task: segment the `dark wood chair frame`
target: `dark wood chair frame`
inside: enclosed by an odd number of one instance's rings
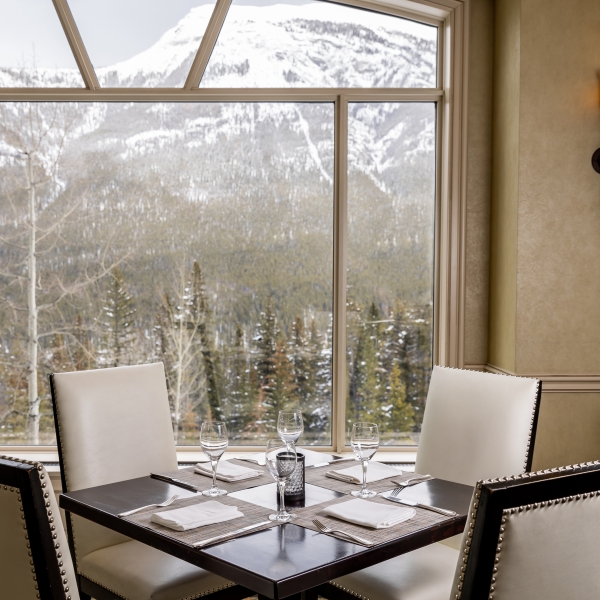
[[[60,548],[60,544],[54,540],[48,513],[49,505],[47,498],[46,483],[40,479],[41,464],[28,461],[24,461],[5,456],[0,456],[0,485],[15,488],[21,499],[23,510],[23,516],[28,538],[29,551],[35,573],[37,592],[37,597],[43,600],[65,600],[70,597],[68,584],[75,585],[75,581],[64,584],[60,569],[59,562],[63,552],[68,552],[68,548]],[[57,514],[53,517],[60,519]]]
[[[124,600],[122,597],[90,580],[78,573],[74,543],[74,537],[70,511],[65,511],[67,524],[67,534],[72,558],[77,576],[77,582],[81,600],[90,600],[93,598],[96,600]],[[63,491],[68,491],[65,473],[63,453],[58,418],[56,395],[53,376],[52,373],[49,377],[56,434],[62,485]],[[256,594],[251,590],[235,584],[234,586],[215,592],[201,596],[204,600],[242,600]]]
[[[518,511],[529,510],[547,502],[574,499],[582,495],[600,491],[600,461],[588,463],[522,475],[518,477],[483,482],[477,486],[475,494],[480,494],[474,523],[472,541],[462,583],[461,600],[474,600],[488,597],[495,570],[495,562],[504,510]]]

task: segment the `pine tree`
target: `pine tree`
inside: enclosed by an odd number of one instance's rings
[[[283,334],[279,332],[276,342],[276,350],[273,356],[274,372],[272,399],[266,416],[270,424],[273,424],[273,430],[276,430],[279,411],[291,408],[293,406],[297,406],[297,389],[294,379],[293,365],[286,353],[287,345]]]
[[[259,416],[261,421],[265,421],[266,431],[274,431],[276,427],[276,418],[273,422],[273,411],[276,405],[274,397],[276,372],[275,356],[277,349],[276,339],[279,332],[275,316],[272,309],[272,301],[269,297],[264,311],[260,314],[261,319],[257,326],[253,341],[256,349],[255,367],[258,379],[259,391],[257,402],[261,407],[254,411]]]
[[[111,273],[106,295],[106,300],[103,306],[103,324],[106,331],[104,355],[104,363],[114,367],[130,363],[132,347],[134,342],[133,331],[134,318],[136,312],[133,299],[127,290],[124,276],[119,268],[115,267]]]
[[[223,413],[221,404],[222,388],[222,380],[220,369],[219,358],[215,349],[212,337],[209,330],[209,311],[203,275],[199,263],[194,261],[192,269],[190,293],[186,299],[187,303],[187,311],[190,317],[188,324],[188,329],[192,329],[198,334],[206,380],[206,395],[212,420],[223,420]]]
[[[244,333],[241,326],[237,323],[233,347],[228,357],[229,370],[227,380],[229,384],[227,412],[227,418],[228,428],[233,439],[240,439],[251,418],[256,399],[255,390],[252,385],[251,368],[245,348]]]
[[[403,381],[400,367],[397,362],[393,366],[388,379],[386,410],[382,411],[382,420],[386,425],[385,429],[396,434],[411,432],[415,425],[415,411],[413,407],[407,400],[406,391],[406,387]]]

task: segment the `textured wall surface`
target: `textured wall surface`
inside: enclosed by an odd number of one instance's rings
[[[600,67],[600,1],[593,0],[495,0],[494,31],[493,183],[491,224],[489,363],[511,372],[533,375],[600,375],[600,176],[591,169],[590,156],[600,144],[600,98],[597,72]],[[585,393],[544,393],[534,457],[534,468],[551,467],[600,458],[600,386],[591,385]]]
[[[468,106],[467,205],[465,324],[465,364],[483,364],[487,363],[488,347],[489,229],[492,164],[492,76],[493,46],[493,0],[472,0],[470,17]]]
[[[533,469],[536,470],[600,459],[600,393],[575,393],[569,394],[549,393],[542,396],[536,441],[534,451]]]
[[[519,182],[516,371],[522,373],[599,374],[600,367],[600,175],[593,171],[590,163],[593,152],[600,144],[600,117],[599,84],[596,72],[600,67],[600,0],[522,0]]]
[[[501,0],[496,3],[494,47],[493,142],[492,204],[491,211],[489,356],[488,361],[499,368],[514,372],[516,351],[516,315],[517,299],[516,295],[518,250],[517,223],[519,195],[519,153],[520,45],[521,33],[520,24],[521,0]]]

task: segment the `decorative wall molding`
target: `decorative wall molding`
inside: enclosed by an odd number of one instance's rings
[[[514,373],[495,366],[488,363],[489,364],[473,364],[465,365],[466,369],[489,372],[490,373],[536,378],[542,380],[543,385],[542,389],[544,393],[600,393],[600,375],[592,374],[564,374]]]

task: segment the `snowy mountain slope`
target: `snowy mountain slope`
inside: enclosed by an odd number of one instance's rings
[[[409,21],[332,4],[314,2],[306,5],[232,6],[208,66],[202,87],[232,87],[429,86],[435,85],[436,29]],[[154,156],[154,160],[166,160],[167,155],[186,151],[199,160],[208,152],[220,154],[240,135],[258,141],[273,135],[273,143],[283,150],[275,157],[283,173],[291,167],[315,172],[319,178],[330,181],[333,157],[333,113],[331,104],[312,109],[310,105],[281,103],[200,105],[162,104],[96,104],[82,104],[86,122],[76,134],[83,137],[79,152],[111,151],[126,161],[142,156]],[[403,195],[409,193],[400,173],[420,158],[434,156],[435,116],[432,105],[377,103],[350,106],[349,168],[367,174],[380,190]],[[129,60],[97,70],[103,86],[165,87],[182,85],[210,18],[212,7],[206,4],[190,11],[175,27],[165,33],[152,47]],[[64,70],[0,70],[0,84],[8,86],[30,85],[65,87],[80,85],[80,75]],[[198,180],[191,184],[197,191],[202,183]]]

